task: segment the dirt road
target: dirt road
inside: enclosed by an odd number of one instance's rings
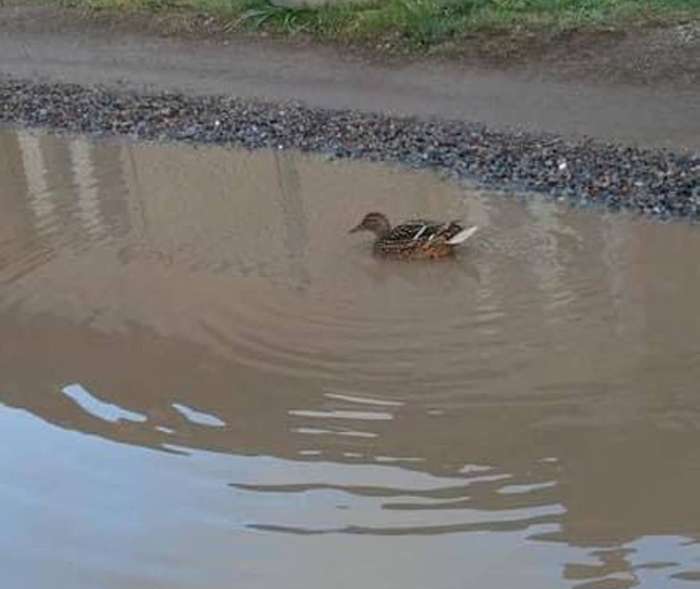
[[[170,38],[108,25],[103,21],[85,19],[68,24],[46,8],[8,7],[0,10],[0,74],[32,79],[72,82],[142,90],[175,90],[193,94],[222,94],[278,100],[296,99],[313,106],[479,121],[497,128],[518,127],[573,136],[587,135],[604,139],[649,146],[700,149],[700,100],[696,85],[603,84],[593,81],[577,81],[569,74],[561,78],[536,68],[494,71],[453,62],[417,60],[411,63],[369,63],[356,55],[343,55],[336,49],[271,40],[238,38],[212,41]]]

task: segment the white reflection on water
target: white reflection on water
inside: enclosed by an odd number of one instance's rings
[[[115,404],[102,401],[88,391],[81,384],[72,384],[62,388],[62,392],[80,406],[83,410],[96,417],[108,422],[115,423],[124,420],[139,423],[147,422],[147,417],[139,413],[127,410]]]
[[[173,402],[172,407],[179,413],[189,421],[196,424],[212,427],[225,427],[226,423],[222,420],[214,415],[193,409],[183,404]]]

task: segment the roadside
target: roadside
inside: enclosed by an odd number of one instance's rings
[[[370,59],[365,52],[319,45],[305,38],[285,39],[225,34],[206,18],[188,33],[159,15],[87,14],[74,10],[22,4],[0,8],[0,74],[31,80],[49,80],[139,91],[173,91],[195,96],[219,94],[276,101],[298,100],[311,107],[348,109],[413,116],[477,121],[495,129],[515,128],[556,133],[568,137],[588,136],[630,144],[700,151],[700,33],[693,24],[648,31],[641,38],[603,37],[597,44],[572,35],[545,51],[515,61],[516,66],[489,66],[488,61],[439,57]],[[210,34],[203,38],[207,26],[213,27]]]
[[[94,17],[113,19],[125,17],[132,20],[151,21],[160,29],[176,33],[204,34],[209,38],[215,31],[224,36],[244,32],[276,35],[287,38],[305,37],[326,44],[343,45],[375,56],[436,54],[453,58],[506,63],[529,61],[561,49],[578,49],[629,40],[649,40],[682,47],[687,31],[684,26],[700,20],[700,4],[695,0],[53,0],[55,5],[77,8]],[[679,28],[680,34],[653,39],[655,30]],[[648,57],[657,50],[643,42],[634,44]],[[616,67],[629,67],[621,60]],[[623,51],[628,58],[632,52]],[[559,52],[559,60],[566,54]]]
[[[273,42],[289,47],[304,47],[386,65],[398,65],[413,62],[445,63],[508,72],[522,72],[553,79],[615,84],[667,85],[684,88],[700,86],[700,3],[695,0],[657,0],[695,8],[621,22],[603,19],[595,25],[584,21],[580,27],[575,20],[528,26],[477,27],[451,40],[419,47],[401,45],[396,34],[351,38],[340,34],[320,37],[306,32],[301,28],[284,32],[255,29],[242,26],[240,17],[223,16],[217,6],[232,6],[264,0],[187,0],[209,8],[205,10],[187,10],[172,8],[178,3],[161,0],[69,0],[54,2],[46,0],[3,0],[0,4],[0,25],[6,32],[19,31],[27,33],[88,33],[97,31],[224,44],[228,42]],[[610,0],[557,0],[556,4],[592,4]],[[137,10],[140,5],[172,7],[155,11]],[[86,8],[101,5],[125,6],[124,10]],[[520,4],[551,4],[554,0],[528,0]],[[515,0],[482,0],[487,4],[509,4]],[[384,0],[388,2],[419,2],[423,0]],[[635,0],[632,4],[643,5],[650,0]],[[281,2],[294,2],[298,0],[277,0]]]

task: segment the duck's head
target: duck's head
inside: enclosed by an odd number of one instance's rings
[[[381,237],[390,231],[391,226],[387,218],[384,214],[377,212],[372,212],[367,214],[359,224],[349,231],[353,233],[364,230],[373,232],[377,237]]]

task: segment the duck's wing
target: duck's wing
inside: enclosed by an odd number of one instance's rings
[[[400,224],[392,229],[387,235],[382,238],[382,246],[386,249],[397,249],[412,248],[418,244],[445,243],[452,245],[459,245],[471,237],[477,231],[476,227],[465,228],[461,221],[455,220],[442,223],[423,219],[415,219]]]
[[[400,224],[395,227],[384,237],[384,241],[393,242],[408,242],[420,240],[426,240],[435,235],[442,224],[427,220],[419,219],[414,219]]]
[[[421,238],[431,242],[433,241],[444,242],[450,245],[459,245],[468,239],[477,231],[477,227],[474,226],[466,228],[460,220],[453,220],[440,224],[436,223],[428,224]]]
[[[463,224],[460,220],[453,220],[443,224],[440,228],[436,230],[436,238],[438,236],[448,242],[458,237],[461,233],[465,231],[465,228]]]
[[[446,237],[445,241],[450,245],[455,246],[461,244],[466,241],[478,230],[478,226],[471,226],[473,227],[465,228],[460,227],[456,232],[454,227],[450,232],[450,236]]]

